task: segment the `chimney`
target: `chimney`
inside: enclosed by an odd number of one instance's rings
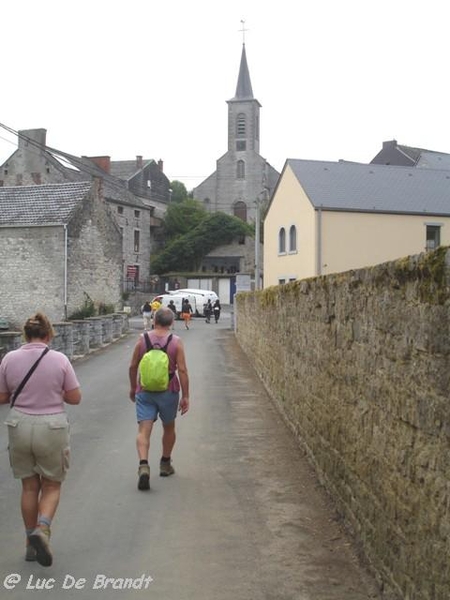
[[[163,161],[164,160],[160,159],[158,161],[158,166],[161,172],[163,172]]]
[[[136,158],[136,167],[137,169],[141,169],[143,166],[143,159],[142,155],[137,155]]]
[[[94,193],[96,193],[98,197],[101,201],[104,201],[103,188],[103,179],[102,177],[94,176],[93,179],[93,185]]]
[[[92,157],[85,157],[92,161],[99,167],[104,171],[109,174],[110,172],[110,156],[96,156]]]
[[[30,145],[36,147],[36,143],[42,147],[46,145],[46,137],[47,129],[30,129],[28,130],[21,130],[18,132],[19,136],[18,147],[20,149],[24,149]]]

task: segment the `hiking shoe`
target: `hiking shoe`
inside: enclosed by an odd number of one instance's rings
[[[166,462],[162,461],[160,463],[160,476],[162,477],[166,477],[174,474],[175,472],[170,460]]]
[[[25,561],[31,562],[32,561],[36,561],[36,558],[37,554],[36,550],[31,544],[27,544],[26,548],[25,557]]]
[[[39,564],[43,566],[51,566],[53,559],[52,554],[50,550],[49,544],[50,536],[50,528],[37,527],[29,536],[29,542],[31,546],[35,549],[36,553],[36,559]]]
[[[140,465],[138,471],[138,489],[141,490],[149,490],[150,488],[149,480],[150,476],[150,469],[149,465]]]

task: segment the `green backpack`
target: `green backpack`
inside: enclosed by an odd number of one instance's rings
[[[169,372],[169,357],[167,353],[168,346],[172,339],[172,333],[168,338],[167,343],[162,347],[151,343],[148,333],[145,331],[144,336],[147,350],[139,364],[139,369],[140,383],[143,390],[153,392],[160,392],[168,389],[170,380],[173,378],[174,374]]]

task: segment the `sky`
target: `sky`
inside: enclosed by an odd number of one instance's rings
[[[1,76],[0,123],[14,129],[46,128],[48,145],[70,154],[91,156],[108,155],[113,160],[130,160],[139,155],[164,162],[164,173],[172,180],[182,181],[189,191],[216,170],[216,162],[227,150],[227,100],[234,97],[242,49],[244,20],[246,52],[254,96],[261,104],[260,154],[279,172],[288,158],[319,160],[369,162],[381,148],[383,141],[395,139],[402,144],[450,153],[450,84],[448,80],[448,28],[450,5],[447,0],[308,0],[239,0],[131,0],[116,2],[109,0],[15,0],[2,5],[0,28]],[[0,128],[0,165],[15,151],[17,138]]]

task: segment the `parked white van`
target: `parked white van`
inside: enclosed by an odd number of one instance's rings
[[[178,295],[182,293],[193,295],[198,298],[197,303],[198,309],[201,303],[201,308],[209,299],[213,303],[219,299],[217,294],[211,290],[190,288],[186,288],[184,289],[174,290],[169,292],[169,294],[174,295]]]

